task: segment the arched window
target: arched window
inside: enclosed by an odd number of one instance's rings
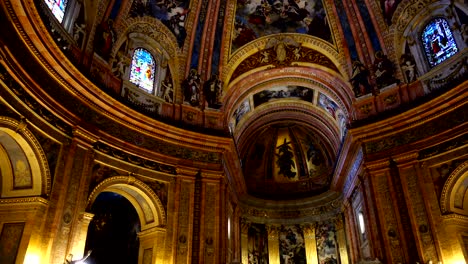
[[[46,3],[49,8],[53,14],[57,19],[60,23],[61,23],[64,17],[65,9],[67,5],[68,1],[69,0],[45,0]]]
[[[448,23],[444,18],[435,18],[428,23],[424,28],[421,36],[423,45],[424,45],[424,50],[429,63],[430,67],[434,67],[452,56],[458,52],[458,49]]]
[[[364,216],[362,212],[359,212],[358,215],[358,220],[359,228],[361,235],[364,235],[365,233],[365,227]]]
[[[151,53],[146,50],[142,48],[137,48],[134,52],[131,65],[130,76],[129,81],[148,92],[152,92],[153,91],[155,75],[155,67],[156,69],[155,61]]]

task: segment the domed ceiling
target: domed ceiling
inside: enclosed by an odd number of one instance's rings
[[[346,130],[346,120],[344,112],[334,100],[322,91],[309,87],[293,85],[275,86],[263,88],[250,94],[239,102],[237,109],[232,114],[230,125],[231,130],[237,143],[242,166],[242,170],[248,194],[257,198],[273,200],[284,200],[299,199],[318,195],[329,190],[337,155],[341,141]]]
[[[248,191],[252,195],[260,198],[277,199],[291,199],[304,197],[318,194],[327,190],[334,163],[330,154],[325,148],[319,137],[309,129],[299,124],[295,124],[279,123],[266,126],[255,134],[256,140],[252,141],[244,153],[242,153],[243,160],[243,171]]]

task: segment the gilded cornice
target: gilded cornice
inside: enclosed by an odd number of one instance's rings
[[[335,193],[330,192],[318,196],[308,200],[289,202],[285,201],[283,202],[264,200],[250,199],[240,204],[241,216],[248,221],[259,223],[267,223],[296,224],[302,223],[305,221],[309,221],[314,222],[332,218],[341,213],[343,198],[342,196]]]
[[[426,149],[421,150],[419,153],[418,159],[421,160],[427,159],[446,152],[468,145],[468,134],[467,134],[462,135],[462,136],[454,138],[449,141],[442,143]]]
[[[384,120],[363,126],[349,129],[348,132],[354,139],[363,142],[363,146],[366,154],[372,154],[417,142],[426,139],[432,138],[436,135],[450,131],[456,131],[453,129],[462,127],[466,124],[468,109],[468,104],[466,100],[467,80],[465,82],[447,91],[442,95],[408,111],[391,117]]]
[[[175,166],[165,164],[145,158],[140,155],[131,154],[116,148],[112,147],[101,142],[96,142],[94,145],[94,149],[105,154],[126,162],[152,170],[166,173],[170,174],[175,175],[177,174]]]
[[[25,197],[23,198],[6,198],[0,199],[0,205],[6,206],[10,205],[15,207],[17,210],[20,203],[25,208],[29,207],[30,206],[35,206],[38,204],[43,206],[47,206],[49,205],[49,201],[41,197]]]
[[[444,132],[467,122],[468,104],[466,104],[457,108],[451,112],[444,115],[440,114],[430,121],[428,116],[425,120],[418,120],[419,126],[416,125],[416,122],[410,124],[406,130],[391,135],[386,137],[364,143],[364,146],[366,154],[370,154],[379,152],[404,145],[410,144],[436,135]],[[424,124],[423,121],[427,121]]]
[[[453,214],[444,215],[443,214],[442,219],[445,223],[446,220],[447,222],[461,225],[466,226],[468,222],[468,216],[458,215],[460,214],[451,213]]]

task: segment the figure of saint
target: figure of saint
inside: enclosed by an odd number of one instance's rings
[[[205,85],[204,90],[205,97],[209,107],[213,108],[213,107],[217,106],[222,86],[221,81],[218,76],[218,74],[213,74],[213,76],[207,81]]]
[[[110,54],[111,49],[114,43],[115,39],[113,28],[113,20],[109,19],[107,21],[103,21],[98,27],[96,31],[95,45],[95,49],[98,54],[106,60],[107,60]]]
[[[370,85],[368,80],[369,72],[367,68],[358,60],[357,60],[353,62],[352,75],[350,81],[353,87],[353,91],[354,91],[356,97],[358,97],[372,92],[372,89]]]
[[[292,142],[287,142],[287,140],[285,137],[284,142],[284,143],[277,147],[278,151],[278,154],[275,154],[278,158],[276,162],[279,168],[280,168],[278,174],[281,174],[290,179],[295,177],[297,173],[292,170],[295,169],[295,164],[293,159],[294,155],[292,151],[292,147],[288,145]]]
[[[173,99],[172,98],[173,94],[173,90],[172,83],[168,80],[162,82],[163,92],[163,99],[167,102],[172,103]]]
[[[184,82],[184,91],[185,101],[187,101],[193,106],[198,106],[200,102],[199,100],[200,92],[200,88],[201,82],[199,74],[198,74],[196,69],[191,69],[189,75],[187,78]]]
[[[404,74],[408,83],[410,83],[416,80],[416,65],[412,56],[408,54],[403,54],[401,57],[401,67]]]
[[[375,55],[375,59],[374,64],[376,81],[377,85],[378,88],[382,88],[392,84],[400,82],[394,77],[394,68],[393,64],[388,58],[382,51],[378,51]]]

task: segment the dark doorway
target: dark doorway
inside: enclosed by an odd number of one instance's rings
[[[140,230],[140,225],[138,215],[132,204],[124,197],[118,194],[110,192],[102,192],[96,199],[92,207],[91,212],[95,215],[89,226],[88,231],[85,252],[92,250],[90,257],[86,261],[87,264],[104,264],[113,263],[138,264],[139,241],[137,235]]]

